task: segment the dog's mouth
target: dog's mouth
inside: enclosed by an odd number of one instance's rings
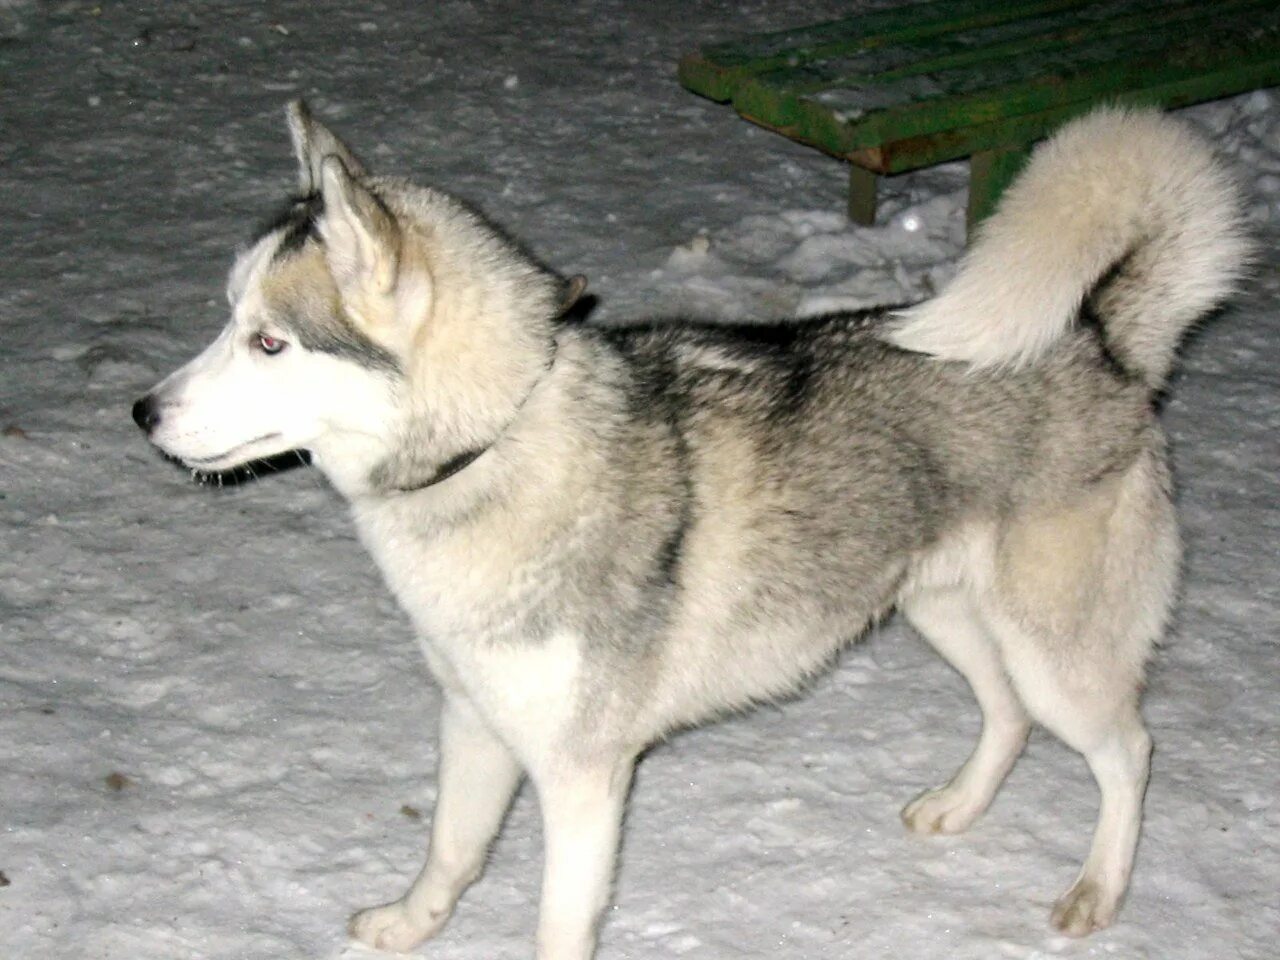
[[[180,457],[182,462],[201,471],[212,472],[230,469],[243,463],[267,455],[254,449],[259,446],[282,437],[280,432],[270,432],[238,444],[218,455],[206,457],[196,457],[186,456]]]

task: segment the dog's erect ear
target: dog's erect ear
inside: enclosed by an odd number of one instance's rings
[[[308,195],[320,191],[322,180],[322,167],[325,156],[339,156],[352,178],[365,176],[365,169],[349,148],[335,135],[322,124],[315,120],[303,100],[297,99],[288,104],[286,113],[294,150],[299,164],[299,186],[302,193]]]
[[[361,294],[385,295],[391,292],[395,285],[400,255],[401,233],[394,216],[374,194],[353,178],[343,159],[330,154],[321,162],[320,187],[324,205],[320,228],[330,269],[339,288],[345,297]]]
[[[558,316],[564,316],[572,310],[581,298],[587,287],[589,281],[585,275],[576,274],[564,281],[561,293],[561,301],[559,305]]]

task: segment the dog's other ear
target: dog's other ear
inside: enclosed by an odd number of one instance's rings
[[[351,300],[370,294],[385,295],[394,290],[400,256],[401,233],[394,216],[375,195],[353,178],[343,159],[331,154],[322,160],[320,187],[324,205],[320,226],[330,270],[344,298]]]
[[[570,313],[578,303],[586,289],[589,281],[586,276],[577,273],[564,281],[561,293],[561,301],[559,305],[558,315],[562,317]]]
[[[364,167],[349,148],[327,128],[313,118],[305,102],[298,98],[287,105],[287,117],[294,150],[299,166],[299,186],[302,193],[306,195],[321,191],[322,167],[325,156],[338,156],[352,177],[361,177],[367,175]]]

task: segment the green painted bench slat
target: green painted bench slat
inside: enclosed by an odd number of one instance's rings
[[[850,213],[865,222],[874,218],[876,175],[894,173],[974,154],[970,211],[975,219],[988,212],[1032,142],[1060,123],[1100,101],[1178,106],[1280,83],[1280,3],[1273,0],[1061,0],[1004,4],[990,0],[939,0],[707,47],[681,60],[680,81],[691,90],[732,105],[747,119],[852,162]]]
[[[1212,13],[1199,2],[1171,3],[1167,0],[1114,0],[1080,13],[1090,15],[1085,22],[1063,23],[1061,18],[1035,17],[971,31],[962,31],[928,41],[873,49],[858,57],[834,57],[813,65],[775,69],[739,78],[731,98],[739,112],[767,117],[770,124],[779,126],[802,120],[803,102],[829,90],[852,89],[864,112],[928,98],[929,91],[952,92],[1041,75],[1055,62],[1068,69],[1091,60],[1115,60],[1122,44],[1129,57],[1146,49],[1164,50],[1185,31],[1197,29],[1196,21],[1218,21],[1221,16],[1275,6],[1276,0],[1223,0]],[[1098,12],[1116,15],[1103,19],[1093,16]]]
[[[875,172],[894,174],[964,157],[983,151],[1027,144],[1041,138],[1063,123],[1096,105],[1096,101],[1084,100],[1071,102],[1051,109],[1004,118],[954,131],[897,140],[884,146],[857,151],[856,157]],[[1263,58],[1253,62],[1237,62],[1224,71],[1145,86],[1106,98],[1108,103],[1137,106],[1158,106],[1170,109],[1189,105],[1232,94],[1280,84],[1280,70],[1273,58]]]
[[[894,83],[869,83],[823,89],[800,99],[795,119],[797,134],[841,156],[883,141],[925,134],[954,127],[957,122],[983,122],[1084,99],[1094,99],[1204,71],[1224,62],[1234,65],[1259,57],[1276,57],[1280,41],[1280,7],[1269,10],[1246,10],[1232,15],[1201,18],[1199,22],[1082,42],[1033,57],[1016,58],[986,65],[981,71],[962,69],[906,77]],[[735,108],[749,118],[758,104],[750,97],[755,86],[749,86],[733,99]]]
[[[1031,14],[1086,6],[1089,0],[1042,0],[1017,4],[994,3],[989,0],[941,0],[863,14],[859,17],[746,38],[737,42],[712,45],[683,59],[681,66],[682,79],[689,88],[717,100],[728,100],[736,79],[777,67],[798,65],[831,56],[837,56],[861,49],[949,33],[959,29],[1020,19]]]

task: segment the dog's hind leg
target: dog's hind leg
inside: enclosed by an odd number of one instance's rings
[[[1112,923],[1128,885],[1140,829],[1143,799],[1148,777],[1151,742],[1137,709],[1139,682],[1118,683],[1073,677],[1010,622],[998,628],[1004,640],[1008,667],[1016,689],[1033,717],[1075,750],[1082,752],[1101,791],[1101,805],[1090,851],[1075,883],[1056,903],[1050,919],[1054,926],[1071,936],[1083,936]]]
[[[924,588],[903,601],[902,610],[913,625],[969,682],[982,710],[983,725],[979,741],[968,760],[945,786],[924,792],[902,810],[902,820],[909,829],[918,833],[956,833],[965,830],[985,811],[1025,744],[1029,726],[1028,718],[1006,677],[995,642],[985,627],[966,589],[962,587]]]
[[[553,769],[531,772],[539,792],[543,818],[546,850],[537,942],[537,960],[590,960],[595,951],[597,921],[609,898],[625,801],[635,758],[629,757],[597,764],[557,763]]]
[[[500,826],[522,775],[517,760],[460,693],[447,694],[441,718],[439,785],[428,858],[419,876],[399,901],[361,911],[351,918],[350,931],[353,938],[377,948],[404,952],[438,932],[448,920],[461,893],[481,873],[488,847]]]
[[[1145,660],[1166,619],[1176,584],[1178,544],[1163,465],[1156,451],[1140,458],[1126,473],[1087,490],[1074,504],[1047,513],[1020,517],[1006,527],[997,547],[993,588],[982,610],[996,637],[1014,688],[1032,717],[1085,757],[1101,791],[1101,805],[1091,848],[1076,882],[1057,902],[1051,917],[1053,925],[1071,936],[1083,936],[1113,921],[1128,885],[1139,833],[1152,744],[1138,710]]]
[[[1112,922],[1129,883],[1141,825],[1143,800],[1148,779],[1151,741],[1136,708],[1122,713],[1104,737],[1083,752],[1101,791],[1100,812],[1089,854],[1076,881],[1056,903],[1051,915],[1052,925],[1072,936],[1083,936]]]

